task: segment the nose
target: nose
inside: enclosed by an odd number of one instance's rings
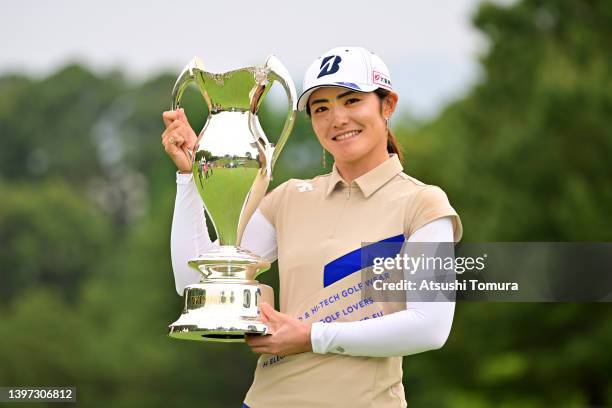
[[[332,109],[332,124],[333,128],[338,129],[339,129],[345,126],[348,122],[348,116],[346,110],[341,106],[337,106]]]

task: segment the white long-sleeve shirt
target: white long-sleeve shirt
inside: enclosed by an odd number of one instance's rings
[[[407,302],[407,309],[374,319],[353,322],[313,323],[311,333],[311,341],[314,353],[338,353],[347,355],[381,357],[414,354],[442,347],[446,341],[450,332],[455,306],[455,302]],[[186,264],[188,260],[199,255],[215,244],[210,240],[204,219],[204,206],[193,182],[191,174],[177,174],[177,190],[171,236],[171,248],[172,262],[177,293],[181,296],[186,286],[199,282],[201,275]],[[271,262],[277,258],[276,230],[260,212],[256,211],[246,227],[241,245]],[[453,242],[453,223],[449,217],[443,217],[426,224],[417,230],[408,238],[407,242]]]

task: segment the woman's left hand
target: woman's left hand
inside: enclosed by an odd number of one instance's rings
[[[279,356],[283,356],[305,352],[312,351],[311,340],[311,325],[288,315],[277,311],[266,303],[261,303],[260,308],[262,320],[268,327],[270,334],[264,335],[245,335],[246,342],[251,348],[254,353],[266,353]]]

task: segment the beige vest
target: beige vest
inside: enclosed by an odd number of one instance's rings
[[[362,299],[359,289],[360,273],[331,274],[330,267],[336,260],[361,248],[363,242],[377,242],[393,237],[408,237],[420,227],[438,218],[452,215],[454,224],[454,239],[459,242],[462,234],[461,221],[442,190],[435,186],[430,186],[404,174],[397,156],[393,155],[385,162],[347,185],[334,167],[332,173],[309,180],[288,180],[266,196],[259,207],[264,216],[273,224],[277,232],[280,291],[280,311],[306,321],[342,322],[374,318],[403,309],[405,305],[372,302]],[[283,357],[263,355],[259,358],[252,385],[244,401],[250,408],[287,407],[406,407],[402,380],[402,357],[377,358],[373,357],[357,357],[331,353],[323,355],[309,352]]]

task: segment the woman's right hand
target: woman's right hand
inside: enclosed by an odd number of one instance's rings
[[[163,146],[166,152],[170,157],[180,172],[187,173],[191,172],[192,168],[191,155],[195,147],[197,140],[197,136],[189,124],[183,109],[165,111],[162,115],[163,121],[166,128],[161,136]]]

